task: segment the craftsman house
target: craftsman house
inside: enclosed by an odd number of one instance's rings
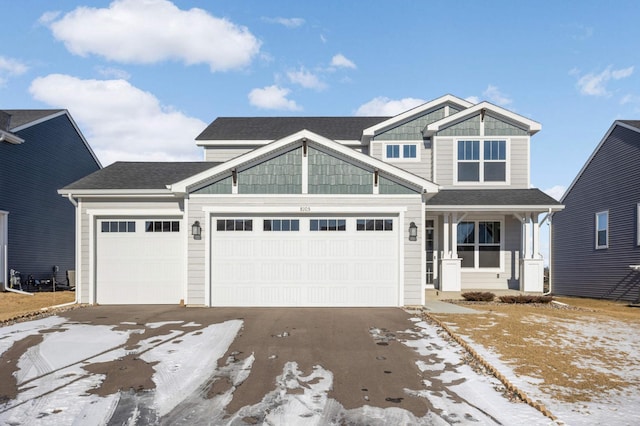
[[[59,280],[65,282],[65,271],[75,269],[75,209],[67,200],[61,199],[57,192],[58,189],[101,168],[100,163],[67,110],[0,110],[0,291],[8,286],[11,268],[20,272],[25,280],[30,275],[37,279],[50,279],[56,273]]]
[[[204,149],[204,161],[192,163],[115,163],[58,191],[78,206],[78,278],[81,303],[157,303],[214,306],[398,306],[423,304],[427,287],[451,292],[470,289],[517,289],[541,293],[543,284],[543,260],[539,252],[539,216],[562,209],[561,204],[530,186],[530,138],[542,128],[539,123],[484,101],[476,105],[449,94],[393,117],[286,117],[216,118],[197,138],[196,143]]]
[[[634,301],[640,297],[640,168],[640,121],[620,120],[614,122],[564,195],[561,201],[567,207],[563,212],[553,214],[553,241],[554,253],[552,267],[552,289],[555,294],[564,295]]]

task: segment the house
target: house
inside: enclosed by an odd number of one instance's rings
[[[530,137],[541,129],[541,124],[487,102],[475,104],[451,95],[446,95],[393,117],[254,117],[216,118],[195,140],[205,150],[203,163],[116,163],[67,186],[58,192],[78,205],[78,273],[80,300],[88,304],[157,303],[214,306],[399,306],[424,304],[426,288],[448,291],[515,288],[535,292],[542,292],[543,260],[539,253],[539,216],[563,208],[558,202],[530,186]]]
[[[555,294],[564,295],[635,301],[640,295],[640,222],[640,121],[617,120],[609,129],[560,201],[567,206],[563,212],[553,214],[553,231],[552,236],[554,251],[552,267],[552,290]]]
[[[20,271],[25,279],[31,274],[36,279],[51,278],[54,272],[54,266],[58,267],[57,280],[65,281],[65,271],[75,269],[75,215],[73,206],[57,194],[58,189],[101,168],[100,163],[67,110],[52,110],[0,110],[0,291],[8,286],[10,269]]]

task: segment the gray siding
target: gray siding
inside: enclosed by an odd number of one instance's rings
[[[562,295],[629,300],[636,300],[640,293],[640,273],[631,271],[629,264],[640,264],[640,248],[637,244],[637,219],[636,207],[640,200],[640,133],[617,126],[604,142],[564,200],[565,210],[553,216],[553,292]],[[595,213],[609,210],[609,248],[595,250]]]
[[[218,162],[224,162],[257,148],[257,147],[204,147],[204,157],[205,161]]]
[[[0,142],[0,210],[9,211],[8,222],[8,268],[19,270],[25,278],[31,273],[36,279],[51,277],[53,265],[59,266],[58,280],[65,281],[65,270],[75,269],[75,210],[72,204],[58,194],[57,190],[99,169],[97,164],[67,116],[63,115],[27,128],[15,134],[26,141],[18,146]]]

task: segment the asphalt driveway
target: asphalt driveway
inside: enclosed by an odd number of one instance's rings
[[[548,420],[528,405],[506,400],[496,379],[475,372],[464,362],[462,349],[444,337],[438,328],[403,310],[391,308],[367,309],[186,308],[157,306],[97,306],[73,310],[55,316],[0,328],[0,423],[7,424],[205,424],[466,424],[548,424]]]

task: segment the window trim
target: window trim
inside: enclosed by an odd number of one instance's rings
[[[640,203],[637,203],[636,218],[636,228],[637,238],[636,245],[639,246],[640,246]]]
[[[419,162],[421,157],[421,147],[422,141],[390,141],[382,144],[382,156],[383,160],[397,162]],[[405,146],[415,146],[416,156],[414,157],[405,157],[404,154]],[[387,150],[389,146],[398,146],[398,157],[388,157]]]
[[[474,267],[461,267],[461,272],[487,272],[489,273],[504,272],[504,263],[505,241],[506,240],[505,231],[506,231],[504,218],[486,217],[484,218],[470,219],[461,221],[458,225],[461,223],[470,222],[474,224],[474,244],[473,242],[474,263]],[[480,244],[480,222],[496,222],[500,224],[499,260],[499,267],[480,267],[480,252],[479,248],[482,246],[499,246],[496,244]],[[458,253],[457,232],[456,234],[456,253]],[[468,244],[465,246],[469,246],[472,244]]]
[[[462,137],[454,138],[453,153],[453,181],[455,185],[496,185],[501,186],[510,185],[510,154],[511,140],[507,137],[482,137]],[[479,160],[458,160],[458,149],[460,141],[478,141],[479,147]],[[505,141],[505,160],[485,160],[485,141]],[[479,181],[459,181],[458,166],[460,162],[471,163],[478,163],[479,173]],[[486,163],[499,163],[504,161],[505,167],[505,181],[486,181],[484,175]]]
[[[609,210],[600,211],[595,213],[595,238],[594,245],[596,250],[607,249],[609,248],[609,234],[610,230],[609,221]],[[599,227],[599,220],[598,220],[600,216],[606,214],[606,223],[605,228],[601,230]],[[605,232],[605,245],[599,245],[599,234],[600,230]]]

